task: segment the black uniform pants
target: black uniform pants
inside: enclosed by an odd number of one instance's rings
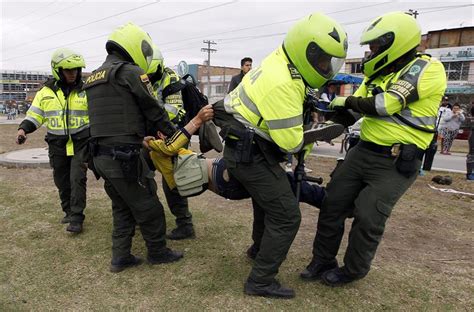
[[[235,163],[232,158],[233,149],[226,145],[224,155],[229,173],[241,183],[251,196],[254,210],[254,218],[252,238],[259,249],[254,265],[250,274],[250,278],[259,283],[271,283],[278,272],[280,265],[285,259],[289,249],[298,231],[301,219],[300,211],[286,174],[279,164],[270,165],[260,153],[253,155],[253,163]]]
[[[149,256],[154,257],[166,247],[165,232],[166,234],[166,225],[163,207],[157,195],[157,185],[154,179],[153,174],[143,162],[140,167],[140,174],[146,177],[143,182],[134,181],[130,181],[125,178],[119,160],[114,160],[109,156],[96,156],[94,159],[94,165],[100,175],[105,181],[104,186],[105,190],[112,201],[113,224],[112,241],[112,257],[116,260],[129,257],[131,251],[132,239],[135,233],[135,226],[138,224],[144,240],[145,240]],[[140,156],[139,161],[144,160]]]
[[[325,263],[334,260],[338,252],[344,232],[345,219],[353,214],[354,218],[349,235],[348,244],[344,259],[345,270],[348,275],[358,278],[365,276],[368,272],[378,246],[382,238],[386,222],[395,204],[416,179],[417,172],[408,178],[398,172],[395,166],[394,158],[372,152],[357,145],[349,151],[343,163],[335,171],[326,189],[326,195],[319,216],[316,235],[313,247],[313,258]],[[421,167],[421,160],[417,160],[417,167]]]
[[[176,187],[171,191],[163,176],[162,183],[163,189],[169,209],[176,218],[176,223],[177,227],[180,227],[188,225],[192,225],[192,215],[189,210],[188,203],[188,198],[180,196],[180,195]]]
[[[53,176],[54,182],[58,190],[62,209],[67,215],[71,216],[71,222],[77,222],[82,223],[85,217],[83,212],[86,206],[86,193],[87,171],[86,160],[84,157],[84,150],[76,151],[75,156],[70,156],[54,154],[49,154],[50,164],[53,170]]]

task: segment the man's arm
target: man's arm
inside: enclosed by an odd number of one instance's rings
[[[176,128],[170,121],[167,113],[162,103],[153,96],[152,87],[147,75],[137,66],[125,64],[117,74],[117,78],[121,84],[123,84],[129,88],[136,98],[138,104],[149,124],[153,127],[153,131],[155,134],[158,130],[167,136],[171,136],[176,132]]]
[[[229,93],[236,88],[238,84],[237,79],[238,81],[238,76],[233,76],[230,83],[228,93]]]

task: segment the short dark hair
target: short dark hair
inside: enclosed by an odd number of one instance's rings
[[[247,62],[251,62],[251,63],[253,62],[252,58],[248,57],[243,57],[245,58],[241,59],[241,66],[245,66],[243,65]]]
[[[461,108],[461,105],[460,104],[456,102],[457,103],[455,103],[451,106],[454,108],[456,106],[460,108]]]

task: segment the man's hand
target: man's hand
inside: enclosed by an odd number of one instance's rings
[[[345,102],[347,97],[336,97],[336,98],[332,100],[330,104],[328,106],[329,109],[334,110],[339,110],[344,108],[345,106]]]
[[[196,121],[200,124],[212,119],[214,117],[214,113],[213,108],[211,104],[209,104],[201,108],[201,109],[196,116],[197,120]]]
[[[27,138],[25,131],[23,129],[19,129],[17,133],[16,143],[20,145],[24,143],[25,143],[25,142]]]
[[[154,140],[155,138],[152,136],[146,136],[143,140],[142,144],[146,149],[151,150],[149,146],[149,142],[150,140]]]

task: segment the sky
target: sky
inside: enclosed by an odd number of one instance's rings
[[[317,11],[324,13],[342,24],[348,35],[348,58],[362,57],[366,48],[359,45],[360,35],[371,20],[386,12],[416,10],[419,14],[417,18],[423,33],[433,30],[447,29],[474,25],[473,15],[474,7],[473,1],[326,1],[141,1],[42,1],[0,0],[1,30],[0,70],[13,70],[50,71],[50,57],[57,48],[67,47],[83,55],[87,65],[85,71],[89,72],[100,66],[106,57],[105,45],[108,35],[117,27],[130,21],[139,25],[148,32],[164,56],[166,65],[172,67],[182,60],[190,64],[202,64],[208,55],[200,50],[206,46],[202,40],[210,40],[217,43],[211,47],[218,50],[211,54],[211,65],[235,67],[240,67],[240,59],[249,55],[254,61],[254,66],[259,64],[265,57],[281,44],[287,31],[298,19]]]

